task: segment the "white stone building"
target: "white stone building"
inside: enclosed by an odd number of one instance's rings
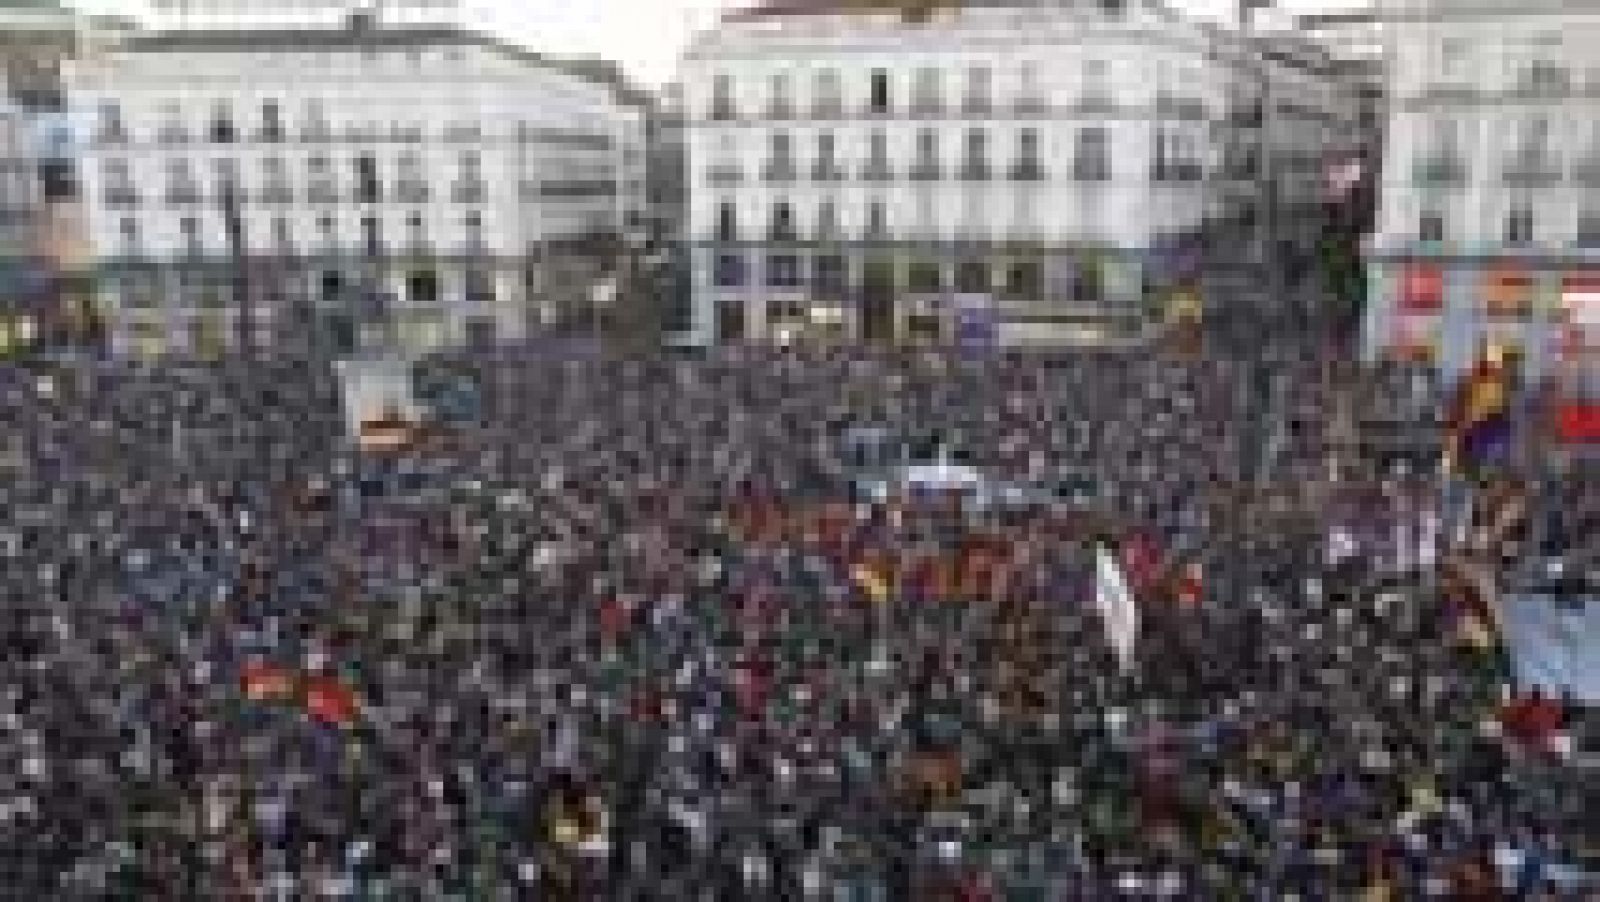
[[[683,65],[696,341],[781,340],[816,331],[875,341],[995,340],[1006,345],[1136,339],[1173,274],[1165,249],[1199,229],[1214,209],[1218,129],[1229,101],[1229,65],[1216,59],[1217,30],[1184,19],[1156,3],[1113,0],[932,4],[811,3],[734,13],[692,45]]]
[[[337,351],[377,336],[386,323],[409,349],[510,340],[583,314],[590,287],[615,265],[625,232],[643,205],[643,115],[617,88],[572,67],[455,27],[382,24],[360,17],[342,27],[218,30],[192,28],[132,38],[114,52],[74,68],[68,81],[73,105],[88,112],[83,184],[101,277],[99,294],[116,352],[218,354],[235,347],[318,340]]]
[[[1521,362],[1528,380],[1553,378],[1600,392],[1596,321],[1600,306],[1600,7],[1574,0],[1525,0],[1517,5],[1481,0],[1393,0],[1385,6],[1391,107],[1379,218],[1370,246],[1366,345],[1369,355],[1419,355],[1434,360],[1447,375],[1459,374],[1492,347]]]

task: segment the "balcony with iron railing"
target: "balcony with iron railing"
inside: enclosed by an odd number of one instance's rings
[[[1109,161],[1102,159],[1079,159],[1073,164],[1072,176],[1075,181],[1088,182],[1101,182],[1110,181],[1112,177]]]
[[[1590,189],[1600,188],[1600,152],[1591,152],[1574,163],[1572,167],[1572,177],[1575,182]]]
[[[960,107],[962,115],[969,116],[985,116],[992,115],[994,111],[994,105],[991,98],[984,96],[970,95],[962,98]]]
[[[762,169],[762,180],[769,182],[789,182],[796,181],[799,176],[798,166],[793,159],[774,159],[766,162]]]
[[[1070,112],[1078,116],[1097,116],[1114,114],[1119,108],[1115,99],[1108,94],[1097,92],[1082,95],[1070,105]]]
[[[256,140],[262,143],[281,143],[287,138],[284,130],[281,125],[266,125],[257,131]]]
[[[796,111],[795,106],[790,100],[774,100],[766,106],[766,118],[770,120],[785,121],[796,118]]]
[[[712,164],[707,168],[705,174],[706,181],[711,184],[733,184],[743,181],[743,171],[738,164],[730,163]]]
[[[943,166],[938,160],[928,159],[922,159],[915,162],[908,171],[907,176],[909,180],[923,182],[940,181],[943,177]]]
[[[128,143],[130,139],[128,131],[122,125],[107,125],[98,130],[95,135],[94,144],[101,146],[120,146]]]
[[[456,180],[452,185],[452,199],[454,203],[465,204],[478,204],[483,203],[486,195],[486,187],[484,181],[480,179],[465,178]]]
[[[129,209],[137,207],[140,202],[139,193],[130,185],[107,186],[104,196],[105,207],[112,209]]]
[[[738,113],[734,104],[727,100],[713,101],[709,111],[708,118],[713,121],[735,121],[738,117]]]
[[[191,139],[190,133],[182,126],[169,124],[161,127],[157,132],[157,142],[166,145],[180,145],[188,143]]]
[[[1043,96],[1036,95],[1026,95],[1013,100],[1012,109],[1015,114],[1022,117],[1038,117],[1047,115],[1050,111],[1050,106]]]
[[[910,116],[914,118],[941,118],[947,113],[946,106],[942,98],[930,95],[924,96],[914,96],[910,103],[908,111]]]
[[[1476,85],[1458,82],[1433,82],[1422,87],[1415,95],[1416,102],[1428,105],[1441,104],[1460,104],[1476,102],[1483,94]]]
[[[1451,155],[1438,155],[1423,158],[1414,166],[1414,179],[1420,184],[1457,184],[1465,182],[1467,175],[1466,165],[1461,158]]]
[[[1522,71],[1506,94],[1511,99],[1525,101],[1534,101],[1560,99],[1572,93],[1572,82],[1570,74],[1565,68],[1549,64],[1533,64]]]
[[[294,192],[288,181],[272,181],[265,184],[259,198],[261,203],[271,205],[289,205],[295,202]]]
[[[887,159],[881,158],[874,158],[865,162],[860,169],[860,179],[864,181],[890,181],[894,179],[894,171]]]
[[[340,202],[340,193],[337,183],[330,179],[312,180],[308,185],[306,197],[307,202],[313,204],[335,204]]]
[[[202,193],[197,183],[176,183],[168,186],[164,196],[166,204],[173,206],[182,206],[195,205],[202,202]]]
[[[993,173],[987,161],[970,159],[962,162],[956,174],[957,180],[966,181],[986,181],[992,179]]]
[[[816,160],[811,169],[811,177],[812,181],[829,182],[838,182],[846,180],[847,174],[843,168],[834,160],[830,159]]]
[[[1563,179],[1563,169],[1559,162],[1547,152],[1536,150],[1518,152],[1509,157],[1502,168],[1502,179],[1508,183],[1529,186],[1549,185],[1559,182]]]
[[[797,228],[792,224],[780,224],[774,223],[767,231],[767,241],[777,243],[792,243],[799,241],[799,234]]]
[[[862,106],[861,115],[866,118],[873,119],[883,119],[893,116],[896,111],[893,103],[880,103],[869,101]]]
[[[824,98],[815,100],[810,107],[810,117],[817,119],[835,120],[844,118],[844,104],[840,98]]]
[[[1008,171],[1007,176],[1010,181],[1033,182],[1042,181],[1046,178],[1041,162],[1035,159],[1014,160]]]
[[[1196,121],[1206,119],[1206,110],[1204,102],[1195,98],[1161,94],[1156,97],[1154,104],[1155,113],[1160,118]]]
[[[395,188],[395,197],[397,202],[404,204],[423,204],[429,201],[430,194],[428,182],[419,179],[408,178],[397,180]]]
[[[1197,182],[1201,180],[1203,170],[1199,163],[1188,161],[1160,161],[1152,166],[1151,177],[1153,181],[1182,183]]]

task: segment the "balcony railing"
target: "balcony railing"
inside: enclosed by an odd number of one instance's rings
[[[790,120],[795,118],[796,112],[794,105],[789,101],[771,102],[766,109],[766,118],[770,120]]]
[[[1037,161],[1019,161],[1012,164],[1008,172],[1008,179],[1012,181],[1042,181],[1045,177],[1042,165]]]
[[[743,172],[739,166],[732,164],[719,164],[708,167],[706,171],[706,181],[712,184],[728,184],[737,183],[743,180]]]
[[[894,179],[894,172],[887,160],[870,160],[862,166],[860,173],[861,180],[868,181],[889,181]]]
[[[1567,69],[1545,65],[1535,65],[1524,71],[1508,93],[1512,98],[1533,100],[1562,98],[1571,93],[1571,79]]]
[[[128,132],[123,127],[106,127],[97,132],[95,138],[95,143],[104,146],[113,146],[126,144],[129,140]]]
[[[286,182],[276,182],[265,185],[259,198],[262,203],[273,205],[285,205],[294,203],[294,194],[290,185]]]
[[[946,106],[942,99],[933,97],[913,98],[909,108],[909,114],[915,118],[936,118],[944,116],[946,112]]]
[[[1424,87],[1417,96],[1417,100],[1427,103],[1469,103],[1475,101],[1481,96],[1481,92],[1474,86],[1465,84],[1447,83],[1436,83]]]
[[[459,179],[452,184],[452,199],[454,203],[469,204],[478,204],[483,202],[486,193],[484,181],[476,179]]]
[[[795,242],[799,240],[798,232],[793,226],[779,227],[774,227],[769,229],[767,235],[768,242]]]
[[[841,119],[844,115],[844,105],[840,99],[825,99],[816,101],[812,104],[810,113],[813,118],[820,119]]]
[[[893,115],[895,111],[892,104],[880,104],[869,102],[862,107],[861,112],[863,116],[870,118],[884,118]]]
[[[1078,161],[1073,165],[1072,174],[1073,179],[1077,181],[1094,182],[1111,181],[1111,169],[1109,163],[1105,161]]]
[[[738,118],[737,109],[729,102],[714,102],[709,112],[709,118],[714,121],[732,121]]]
[[[991,115],[995,109],[992,100],[986,97],[964,97],[961,103],[961,111],[963,115],[974,116],[980,116]]]
[[[1509,183],[1528,185],[1541,185],[1561,181],[1563,177],[1562,169],[1557,161],[1544,154],[1519,154],[1506,161],[1502,171],[1502,178]]]
[[[1461,159],[1449,157],[1435,157],[1420,161],[1415,167],[1415,180],[1420,183],[1429,184],[1454,184],[1464,182],[1466,178],[1466,167]]]
[[[937,181],[943,179],[943,169],[940,163],[933,161],[922,161],[913,165],[908,171],[908,179],[912,181]]]
[[[964,181],[986,181],[992,179],[992,170],[986,162],[980,161],[966,161],[958,168],[957,179]]]
[[[811,169],[811,177],[813,181],[833,182],[844,181],[847,176],[845,170],[834,161],[817,161]]]
[[[105,193],[105,204],[108,208],[117,209],[127,209],[139,206],[139,194],[130,187],[113,187],[107,189]]]
[[[307,203],[316,204],[333,204],[340,202],[340,194],[337,184],[331,181],[316,181],[307,186]]]
[[[1020,116],[1030,117],[1046,115],[1049,111],[1049,105],[1044,98],[1036,96],[1018,97],[1013,103],[1013,111]]]
[[[191,139],[188,130],[180,126],[168,125],[160,128],[157,133],[157,141],[162,144],[171,145],[179,145],[188,143]]]
[[[1199,164],[1190,162],[1167,162],[1157,164],[1152,167],[1151,176],[1152,180],[1163,182],[1195,182],[1200,180],[1202,175],[1202,169]]]
[[[764,181],[775,182],[790,182],[798,179],[798,166],[792,161],[788,160],[768,161],[762,169],[762,177]]]
[[[1119,109],[1116,101],[1109,95],[1095,93],[1085,95],[1072,102],[1071,111],[1077,115],[1107,115],[1115,112]]]
[[[305,124],[300,133],[302,141],[314,143],[330,142],[333,138],[333,130],[327,122],[313,122]]]
[[[1189,120],[1202,120],[1207,116],[1204,102],[1197,99],[1163,95],[1157,97],[1155,103],[1155,111],[1158,116],[1174,119]]]
[[[396,183],[395,195],[397,202],[405,204],[418,204],[427,203],[430,195],[428,183],[424,181],[412,179],[402,179]]]
[[[1600,155],[1580,160],[1572,167],[1572,177],[1574,181],[1582,185],[1590,187],[1600,186]]]
[[[175,185],[169,187],[165,194],[165,201],[168,205],[179,206],[199,204],[202,200],[202,193],[197,185]]]
[[[257,131],[257,141],[264,143],[282,143],[285,139],[285,132],[281,126],[266,126]]]

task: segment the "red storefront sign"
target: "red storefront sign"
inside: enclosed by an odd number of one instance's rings
[[[1409,268],[1403,273],[1400,295],[1400,305],[1402,310],[1408,312],[1436,312],[1443,308],[1444,300],[1444,286],[1443,273],[1438,267],[1417,265]]]

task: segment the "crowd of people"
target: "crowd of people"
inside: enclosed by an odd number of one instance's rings
[[[1250,363],[1108,354],[1053,358],[733,349],[677,359],[528,350],[426,360],[418,378],[451,414],[406,448],[367,453],[346,437],[333,368],[312,361],[84,362],[4,369],[0,543],[5,569],[0,666],[0,885],[8,899],[661,899],[666,900],[1595,899],[1577,870],[1597,839],[1591,798],[1544,791],[1547,761],[1509,743],[1496,718],[1507,676],[1494,648],[1457,640],[1455,587],[1416,555],[1396,566],[1378,542],[1329,559],[1331,511],[1413,510],[1437,477],[1370,467],[1339,438],[1340,408],[1375,390],[1377,373],[1305,359]],[[1092,500],[978,512],[943,494],[867,503],[853,493],[842,435],[862,426],[937,447],[1002,483],[1037,481],[1064,464],[1094,475]],[[1140,627],[1131,661],[1112,653],[1096,602],[1098,548],[1116,551],[1138,596]],[[1567,484],[1577,512],[1596,510],[1594,475]],[[1447,530],[1434,557],[1456,553]]]

